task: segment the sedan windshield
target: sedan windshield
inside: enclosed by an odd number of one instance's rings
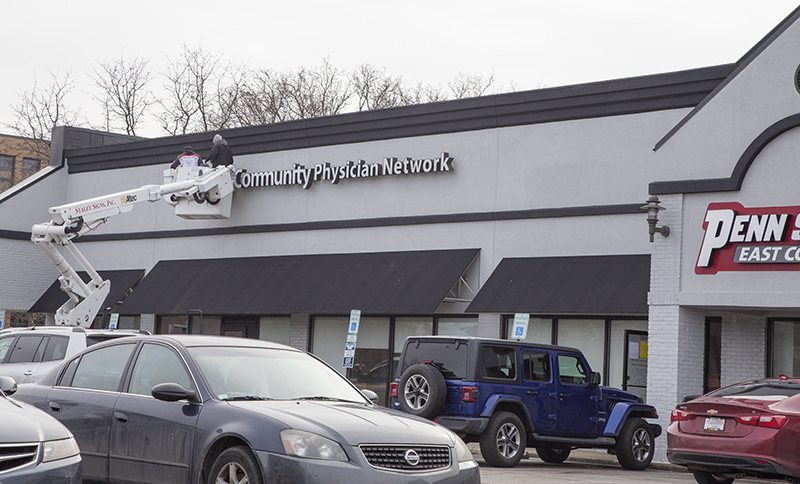
[[[335,371],[308,354],[292,351],[264,348],[222,347],[193,347],[188,350],[196,362],[215,396],[222,400],[290,400],[305,399],[367,403],[361,393]]]

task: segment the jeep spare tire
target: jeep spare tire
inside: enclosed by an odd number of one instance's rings
[[[441,414],[445,404],[447,391],[445,379],[439,370],[430,364],[415,364],[406,369],[401,376],[398,386],[398,400],[403,411],[424,418],[431,419]]]

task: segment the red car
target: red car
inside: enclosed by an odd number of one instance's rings
[[[696,481],[701,484],[728,484],[738,477],[752,477],[800,480],[800,378],[792,378],[782,375],[778,378],[747,381],[724,387],[692,400],[678,405],[672,412],[667,434],[668,458],[671,463],[686,466],[694,475]]]

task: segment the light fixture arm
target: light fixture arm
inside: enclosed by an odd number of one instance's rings
[[[640,208],[647,210],[647,221],[649,228],[649,239],[651,243],[653,242],[655,233],[660,233],[663,237],[667,237],[671,231],[667,225],[658,227],[658,212],[667,208],[660,206],[660,201],[657,196],[651,195],[648,199],[645,205]]]

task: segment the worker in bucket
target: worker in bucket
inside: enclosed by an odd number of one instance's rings
[[[206,159],[206,162],[211,166],[227,166],[233,164],[232,152],[226,140],[219,134],[215,134],[213,138],[213,146],[210,153]]]
[[[180,166],[183,167],[194,167],[202,165],[202,161],[199,155],[194,152],[191,146],[185,146],[183,153],[178,156],[172,163],[170,167],[172,170]]]

